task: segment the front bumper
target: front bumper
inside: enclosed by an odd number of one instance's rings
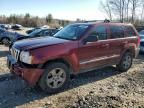
[[[19,66],[21,65],[17,63],[13,56],[9,55],[7,57],[7,65],[10,70],[10,72],[19,76],[25,80],[28,84],[32,86],[36,85],[36,84],[38,81],[43,72],[43,69],[29,68],[23,66]]]

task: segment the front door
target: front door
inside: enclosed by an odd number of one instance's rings
[[[79,47],[79,62],[80,68],[81,70],[85,69],[94,68],[94,67],[106,65],[108,63],[107,60],[108,56],[110,56],[109,53],[109,41],[107,39],[108,35],[107,37],[107,27],[104,25],[98,25],[100,26],[95,26],[92,31],[92,32],[89,33],[85,40],[87,40],[87,42],[80,42]],[[96,39],[96,38],[99,40],[94,41],[92,41]]]

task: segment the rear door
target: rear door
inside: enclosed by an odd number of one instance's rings
[[[110,43],[110,52],[111,58],[109,62],[113,62],[114,64],[119,62],[120,57],[125,45],[126,43],[127,45],[127,41],[124,37],[124,31],[123,26],[117,25],[109,25],[110,37],[109,41]]]

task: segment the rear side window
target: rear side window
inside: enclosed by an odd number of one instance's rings
[[[97,36],[99,40],[103,40],[107,39],[107,30],[105,26],[97,26],[90,34],[88,38],[90,38],[90,36],[93,37],[93,36]]]
[[[136,34],[133,28],[134,27],[129,26],[125,26],[124,28],[126,32],[126,37],[129,37],[136,36]]]
[[[124,31],[122,26],[110,26],[110,32],[111,34],[110,35],[111,39],[119,38],[123,38],[124,36]]]

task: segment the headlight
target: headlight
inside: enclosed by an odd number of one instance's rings
[[[28,64],[31,64],[32,58],[32,57],[29,52],[25,51],[22,51],[20,55],[20,61]]]

